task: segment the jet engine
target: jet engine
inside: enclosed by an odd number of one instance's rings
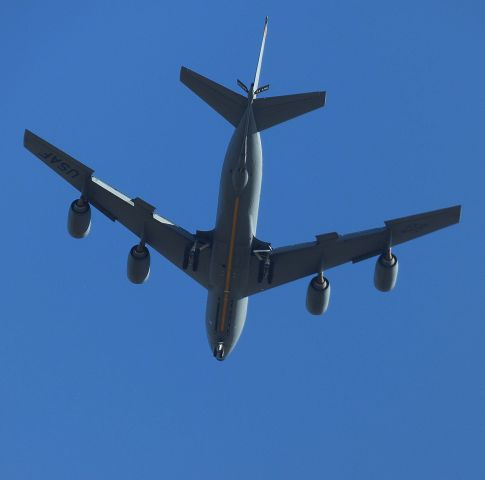
[[[89,203],[80,198],[71,203],[69,210],[67,226],[69,234],[73,237],[78,239],[86,237],[89,233],[91,224],[91,211]]]
[[[376,262],[374,277],[374,284],[377,289],[383,292],[387,292],[393,289],[396,284],[398,272],[398,262],[397,257],[393,254],[389,252],[388,253],[380,255]]]
[[[131,248],[128,256],[127,269],[127,274],[128,278],[132,283],[141,284],[147,280],[150,272],[150,254],[146,246],[138,244]]]
[[[330,297],[330,284],[327,278],[326,278],[321,274],[313,277],[308,286],[306,300],[306,309],[313,315],[321,315],[327,310]]]

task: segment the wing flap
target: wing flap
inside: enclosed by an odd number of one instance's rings
[[[89,202],[99,210],[125,226],[139,238],[144,238],[145,242],[177,267],[182,268],[186,253],[193,245],[196,239],[194,235],[161,216],[155,213],[155,208],[140,198],[130,199],[93,176],[89,185]],[[195,280],[206,288],[208,287],[208,275],[210,255],[210,248],[200,252],[198,270],[194,271],[189,269],[184,271]]]

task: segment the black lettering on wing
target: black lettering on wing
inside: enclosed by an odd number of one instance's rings
[[[57,166],[58,170],[62,172],[65,177],[75,178],[80,175],[79,171],[71,167],[71,165],[67,162],[58,157],[51,152],[39,153],[39,156],[43,159],[48,160],[50,159],[49,163]]]

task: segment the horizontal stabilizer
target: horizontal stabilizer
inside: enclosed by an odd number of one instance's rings
[[[238,125],[243,115],[248,102],[246,98],[219,84],[183,66],[180,72],[180,80],[203,100],[235,127]]]
[[[313,92],[308,93],[262,98],[255,99],[253,105],[253,111],[258,131],[262,131],[276,125],[316,109],[324,106],[326,94],[325,92]]]

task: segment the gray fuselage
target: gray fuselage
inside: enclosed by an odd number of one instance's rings
[[[206,326],[209,343],[217,359],[222,360],[231,352],[238,340],[243,329],[247,313],[248,298],[242,296],[248,279],[253,239],[256,233],[262,177],[262,151],[260,137],[255,125],[252,106],[248,105],[247,109],[232,137],[227,149],[222,170],[215,230],[213,235],[212,252],[210,267],[210,287],[208,294],[206,313]],[[219,356],[216,351],[218,347],[222,352]]]

